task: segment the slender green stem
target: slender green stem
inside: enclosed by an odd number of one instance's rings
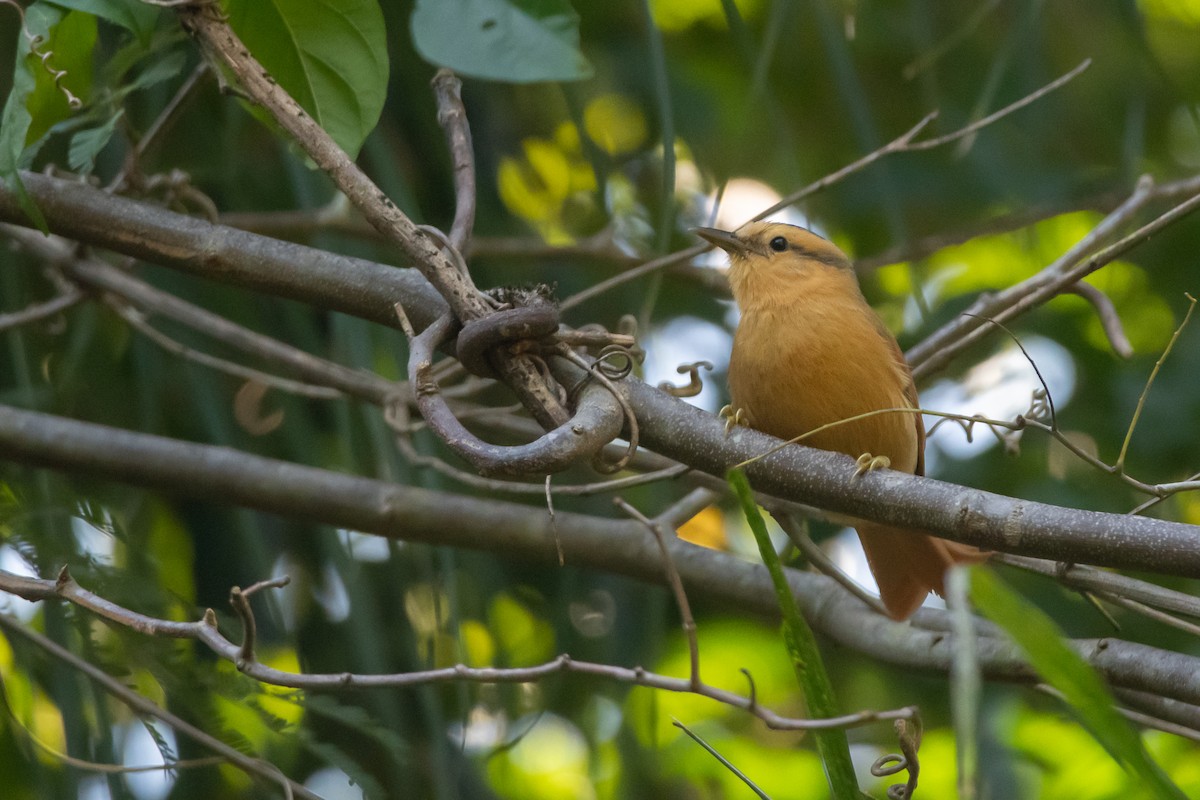
[[[1183,330],[1188,323],[1197,303],[1196,299],[1189,294],[1184,293],[1190,304],[1182,322],[1173,334],[1162,354],[1156,362],[1139,398],[1135,411],[1129,426],[1118,458],[1114,466],[1118,472],[1123,472],[1124,463],[1134,430],[1139,420],[1149,391],[1161,367],[1165,361]]]
[[[754,500],[750,485],[744,473],[736,468],[726,474],[727,480],[737,496],[756,540],[765,565],[771,577],[783,619],[783,636],[810,715],[814,718],[838,717],[838,706],[812,630],[802,615],[784,575],[781,563],[771,543],[765,522]],[[812,732],[823,764],[833,797],[837,800],[859,800],[862,796],[858,786],[845,733],[841,728]]]

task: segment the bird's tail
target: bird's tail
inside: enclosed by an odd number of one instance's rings
[[[920,606],[930,591],[944,596],[944,574],[952,565],[960,563],[978,563],[986,559],[988,554],[977,548],[919,533],[896,529],[872,523],[858,522],[857,530],[871,570],[879,587],[881,598],[889,616],[896,620],[907,619]]]

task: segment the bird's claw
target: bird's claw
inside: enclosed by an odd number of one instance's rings
[[[853,478],[858,478],[867,473],[874,471],[878,469],[890,467],[890,459],[886,456],[875,456],[870,453],[864,453],[857,458],[857,468]]]
[[[721,408],[717,415],[725,420],[725,435],[728,436],[732,429],[738,425],[746,423],[745,411],[741,408],[734,408],[730,403]]]

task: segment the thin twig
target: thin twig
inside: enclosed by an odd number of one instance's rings
[[[121,168],[107,187],[107,191],[120,192],[126,187],[131,175],[140,173],[141,163],[147,152],[161,141],[164,135],[176,121],[185,103],[193,97],[193,93],[200,84],[202,78],[210,74],[208,62],[201,60],[146,131],[132,146]]]
[[[1000,420],[977,415],[966,415],[923,408],[895,407],[886,409],[879,409],[833,421],[779,443],[738,463],[734,467],[741,468],[761,460],[781,450],[791,444],[797,444],[826,430],[872,417],[891,414],[917,414],[959,421],[970,424],[980,423],[989,427],[1017,431],[1036,429],[1049,435],[1086,463],[1108,474],[1115,476],[1124,483],[1139,491],[1159,497],[1180,492],[1200,490],[1200,480],[1150,484],[1134,478],[1114,465],[1110,465],[1082,449],[1065,434],[1054,426],[1034,418],[1022,415],[1013,420]]]
[[[463,681],[483,683],[526,683],[566,672],[602,677],[619,682],[667,691],[694,694],[750,713],[774,730],[823,730],[861,726],[875,722],[911,718],[916,710],[911,707],[882,711],[863,711],[828,719],[806,719],[785,717],[758,704],[756,699],[704,684],[694,686],[692,680],[662,676],[639,667],[632,668],[575,660],[565,654],[539,665],[508,669],[459,665],[437,669],[386,675],[366,675],[350,673],[293,673],[271,668],[259,661],[239,662],[240,645],[221,635],[210,610],[201,621],[179,622],[149,617],[121,607],[84,589],[68,578],[64,583],[34,578],[25,578],[0,570],[0,589],[32,601],[64,599],[146,635],[196,639],[211,649],[216,655],[235,664],[246,675],[265,684],[311,690],[352,690],[366,688],[403,687]],[[15,629],[23,636],[39,636],[6,616],[0,614],[0,627]],[[120,687],[122,698],[130,691],[95,668],[91,668]],[[173,716],[163,720],[177,727]],[[150,703],[135,694],[136,702]],[[259,764],[241,755],[243,761]],[[311,794],[297,795],[313,799]],[[134,707],[148,714],[141,706]]]
[[[1144,713],[1114,705],[1114,710],[1122,716],[1143,727],[1158,730],[1180,736],[1200,743],[1200,731],[1181,725],[1154,717]],[[1055,688],[1047,684],[1037,684],[1034,688],[1038,691],[1065,703],[1067,702],[1065,695]]]
[[[762,800],[770,800],[769,796],[764,792],[748,777],[718,752],[715,748],[677,719],[672,718],[672,724],[681,730],[690,738],[698,744],[741,781]]]
[[[813,542],[802,524],[798,522],[795,516],[787,512],[778,512],[772,511],[772,515],[780,525],[792,543],[802,552],[809,562],[821,572],[831,578],[870,608],[878,613],[886,616],[887,612],[880,599],[868,592],[860,586],[833,562],[823,550]]]
[[[667,580],[673,594],[681,616],[682,625],[688,644],[690,660],[690,685],[695,692],[703,685],[700,673],[700,661],[697,628],[684,587],[667,545],[667,536],[662,525],[650,519],[620,497],[616,497],[613,502],[627,514],[645,526],[656,539],[665,568]]]
[[[1087,300],[1092,306],[1110,344],[1117,355],[1126,359],[1132,357],[1134,351],[1125,332],[1120,318],[1111,299],[1103,292],[1093,285],[1079,281],[1067,290]]]
[[[997,553],[992,556],[993,561],[1052,578],[1071,588],[1103,594],[1125,597],[1149,606],[1200,619],[1200,599],[1193,596],[1121,574],[1078,564],[1061,565],[1051,561],[1004,553]]]
[[[910,129],[893,141],[813,183],[791,193],[776,203],[755,215],[752,220],[760,220],[785,208],[812,194],[826,189],[869,166],[883,157],[902,152],[927,149],[951,142],[968,135],[1037,100],[1071,80],[1090,65],[1090,59],[1083,62],[1072,71],[999,111],[948,135],[914,144],[914,139],[936,118],[937,112],[929,113]],[[611,289],[668,267],[688,261],[711,249],[711,245],[704,244],[695,246],[655,259],[596,284],[564,300],[559,307],[564,311],[573,308]]]
[[[279,365],[300,375],[306,383],[329,387],[378,405],[407,390],[404,385],[386,380],[372,373],[352,369],[309,353],[294,346],[249,329],[151,285],[132,274],[97,259],[79,256],[77,247],[67,240],[57,236],[46,237],[35,231],[0,222],[0,233],[10,237],[24,248],[53,264],[72,280],[97,292],[118,296],[144,312],[163,316],[250,355]]]
[[[722,494],[710,488],[701,486],[692,490],[656,515],[653,519],[658,523],[676,529],[691,519],[697,514],[714,503]]]
[[[1161,355],[1155,364],[1144,386],[1128,428],[1118,458],[1113,467],[1119,472],[1124,472],[1124,463],[1133,434],[1144,407],[1145,402],[1151,387],[1158,373],[1190,319],[1197,303],[1196,299],[1189,294],[1184,293],[1189,302],[1189,306],[1180,325],[1175,330]]]
[[[319,796],[289,779],[276,767],[262,760],[244,754],[131,690],[122,683],[47,637],[22,625],[5,614],[0,614],[0,627],[9,633],[23,638],[55,658],[85,675],[134,711],[158,719],[202,746],[220,754],[224,760],[249,773],[281,786],[284,791],[306,800],[322,800]]]
[[[552,484],[552,475],[546,474],[544,482],[544,495],[556,549],[559,567],[565,566],[565,558],[553,503]]]
[[[1113,593],[1092,591],[1095,597],[1120,607],[1194,636],[1200,637],[1200,625],[1188,622],[1135,600],[1129,599]]]
[[[256,381],[288,393],[310,398],[328,400],[341,397],[343,393],[330,387],[313,385],[274,375],[196,350],[159,331],[149,324],[141,312],[114,298],[105,298],[105,303],[129,325],[168,352],[215,370],[248,380]]]
[[[1083,278],[1115,260],[1163,229],[1200,207],[1200,194],[1195,195],[1114,243],[1090,255],[1086,255],[1115,229],[1126,222],[1153,197],[1152,183],[1144,177],[1127,202],[1107,217],[1087,236],[1052,264],[1034,276],[996,295],[982,298],[966,310],[979,316],[1005,322],[1042,304],[1073,286]],[[915,378],[922,378],[942,368],[956,356],[981,339],[985,332],[976,320],[960,316],[935,332],[906,354]]]
[[[76,305],[85,298],[85,294],[77,288],[68,288],[49,300],[33,303],[18,311],[0,314],[0,332],[6,331],[43,320],[56,315]]]
[[[1053,430],[1058,431],[1057,414],[1049,387],[1036,362],[1026,349],[1018,336],[1010,329],[1001,323],[989,318],[982,318],[982,321],[991,324],[1003,331],[1013,341],[1033,370],[1045,396],[1050,416],[1050,426]],[[969,314],[965,316],[974,316]]]
[[[50,757],[66,765],[80,770],[104,774],[129,774],[168,771],[175,772],[187,769],[216,766],[226,763],[226,759],[221,756],[215,756],[136,766],[102,763],[74,757],[57,749],[41,739],[18,719],[10,702],[2,674],[0,674],[0,702],[4,708],[13,730],[38,749]]]
[[[438,121],[444,129],[454,166],[456,201],[455,217],[449,235],[450,242],[458,252],[465,253],[468,247],[474,223],[476,203],[476,190],[474,156],[470,128],[461,95],[462,83],[449,69],[439,69],[432,80],[438,107]]]
[[[932,139],[913,143],[907,149],[915,151],[932,149],[964,138],[1030,104],[1063,86],[1091,66],[1092,60],[1087,58],[1069,72],[1021,99],[993,113],[950,134]]]
[[[241,621],[243,630],[242,642],[239,649],[237,665],[253,663],[255,659],[254,651],[257,633],[257,627],[256,620],[247,598],[242,592],[240,587],[235,586],[230,589],[229,601],[231,606]]]

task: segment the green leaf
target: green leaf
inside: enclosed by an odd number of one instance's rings
[[[1138,733],[1114,708],[1114,699],[1097,673],[1074,651],[1066,645],[1062,632],[1046,614],[1011,590],[989,570],[977,567],[972,569],[971,599],[982,613],[1006,631],[1021,649],[1042,678],[1061,693],[1093,737],[1125,768],[1138,776],[1157,797],[1184,799],[1184,795],[1150,758]]]
[[[31,102],[44,88],[49,78],[49,90],[58,92],[40,60],[30,52],[28,36],[39,42],[38,52],[45,53],[51,45],[51,35],[65,16],[60,9],[45,3],[36,3],[25,10],[25,30],[19,41],[13,75],[13,84],[0,117],[0,178],[16,190],[20,207],[43,233],[48,231],[47,223],[21,181],[18,170],[37,147],[26,149],[26,143],[33,137],[32,132],[40,128],[43,133],[54,124],[38,119],[36,129],[33,107],[44,108],[45,102]]]
[[[102,125],[80,131],[71,138],[68,153],[68,163],[73,170],[83,174],[89,174],[93,171],[96,157],[110,140],[113,134],[116,125],[123,115],[123,111],[119,111]]]
[[[158,19],[161,9],[140,0],[52,0],[54,5],[91,14],[131,31],[143,44],[148,43]]]
[[[784,574],[782,566],[770,540],[766,525],[754,499],[748,479],[740,469],[730,469],[725,476],[739,500],[773,584],[783,619],[784,638],[811,718],[830,718],[840,716],[833,690],[813,633],[800,611]],[[833,797],[839,800],[857,800],[861,798],[844,728],[812,731],[823,764]]]
[[[0,117],[0,175],[7,179],[15,178],[21,155],[24,149],[32,118],[27,102],[36,85],[34,69],[37,62],[29,53],[28,41],[23,35],[19,41],[13,76],[13,84]],[[26,31],[29,36],[47,36],[49,31],[62,17],[62,12],[50,5],[36,4],[26,11],[25,19]]]
[[[250,51],[269,73],[332,137],[352,157],[356,156],[366,137],[376,125],[385,99],[389,71],[384,20],[376,0],[228,0],[229,23]]]
[[[579,49],[579,18],[566,0],[418,0],[411,21],[413,41],[417,50],[426,60],[468,76],[517,83],[582,80],[591,77],[594,71]]]
[[[39,56],[29,55],[23,61],[35,78],[36,85],[25,101],[32,119],[25,138],[25,145],[34,144],[44,136],[54,124],[73,115],[76,110],[71,108],[65,89],[85,103],[91,93],[93,69],[93,54],[97,39],[97,18],[87,13],[72,11],[64,16],[45,33],[46,40],[37,45],[37,54],[51,54],[43,65]],[[27,21],[33,11],[42,7],[40,3],[31,7],[27,13]],[[64,73],[56,83],[55,73]]]
[[[150,64],[144,68],[133,81],[122,87],[122,91],[126,93],[145,89],[179,75],[182,71],[186,62],[186,55],[181,51],[173,51],[164,56],[153,58]]]

